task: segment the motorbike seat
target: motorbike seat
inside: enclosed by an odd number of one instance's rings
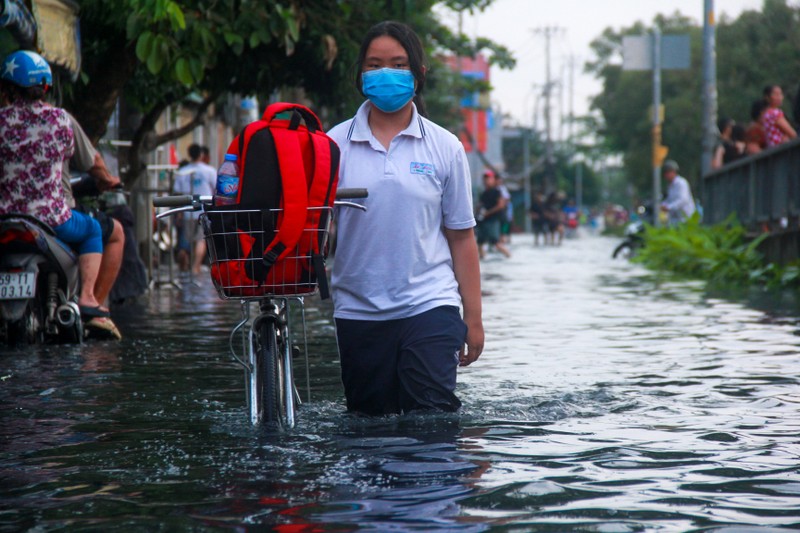
[[[55,237],[55,232],[52,227],[44,223],[35,217],[26,214],[18,213],[11,213],[7,214],[0,214],[0,221],[19,219],[21,219],[34,225],[39,229],[44,231],[51,236]]]

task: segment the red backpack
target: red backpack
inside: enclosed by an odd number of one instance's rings
[[[237,155],[239,170],[239,188],[236,203],[207,209],[204,225],[212,264],[211,275],[216,286],[224,297],[301,294],[313,292],[319,284],[321,298],[329,297],[324,261],[327,254],[327,233],[338,181],[339,147],[324,132],[317,116],[305,106],[288,103],[276,103],[268,106],[261,119],[247,125],[228,147],[227,153]],[[275,118],[280,114],[287,114],[289,118]]]

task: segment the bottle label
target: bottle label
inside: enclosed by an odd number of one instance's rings
[[[234,198],[238,195],[239,179],[237,176],[225,175],[219,175],[217,179],[217,193],[218,195],[230,198]]]

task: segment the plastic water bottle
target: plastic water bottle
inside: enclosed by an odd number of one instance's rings
[[[239,187],[239,170],[237,162],[237,156],[233,154],[226,154],[223,163],[218,169],[216,187],[216,192],[214,201],[215,206],[236,204],[237,200]]]

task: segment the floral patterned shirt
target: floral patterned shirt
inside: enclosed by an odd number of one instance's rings
[[[778,120],[784,116],[782,110],[775,108],[769,108],[764,113],[761,120],[764,127],[766,142],[767,147],[775,146],[781,144],[784,140],[784,134],[777,125]]]
[[[66,201],[61,182],[62,164],[73,155],[73,134],[68,116],[64,111],[40,101],[16,101],[0,109],[0,214],[16,212],[31,215],[54,227],[64,223],[72,216]]]

